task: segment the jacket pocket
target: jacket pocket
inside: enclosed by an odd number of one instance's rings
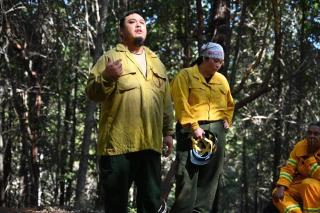
[[[151,72],[152,70],[152,78],[153,86],[156,88],[161,89],[159,90],[164,90],[165,88],[166,76],[161,73],[157,72],[152,69]]]
[[[148,86],[146,87],[152,91],[153,101],[154,102],[159,102],[158,104],[162,102],[163,102],[163,98],[165,94],[166,86],[166,76],[164,76],[164,75],[154,71],[155,70],[151,70],[152,72],[151,81],[147,84]]]
[[[208,91],[205,87],[205,85],[203,85],[199,82],[194,82],[189,85],[189,97],[188,101],[191,106],[194,106],[198,104],[208,103]]]
[[[140,87],[138,81],[135,76],[137,74],[135,73],[127,73],[129,74],[125,74],[119,77],[117,81],[117,87],[119,92],[121,93],[132,90]]]
[[[177,159],[178,163],[177,168],[176,172],[177,171],[176,175],[179,176],[183,176],[183,175],[186,170],[186,166],[188,162],[188,157],[189,153],[188,151],[184,151],[182,152],[178,151],[177,154]]]

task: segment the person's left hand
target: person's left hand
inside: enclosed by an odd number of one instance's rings
[[[167,157],[172,153],[173,147],[173,137],[171,136],[165,136],[163,139],[163,143],[164,149],[163,154],[166,158]]]

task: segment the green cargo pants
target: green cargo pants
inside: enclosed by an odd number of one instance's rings
[[[216,135],[218,140],[217,150],[211,159],[208,164],[199,166],[192,164],[190,160],[189,151],[191,148],[191,141],[188,133],[182,133],[183,130],[178,123],[176,129],[177,133],[177,152],[176,156],[178,163],[176,177],[176,184],[175,201],[170,212],[173,213],[190,213],[194,212],[203,213],[207,213],[211,210],[217,189],[219,178],[222,171],[224,158],[224,151],[226,131],[223,126],[223,121],[216,121],[214,122],[200,125],[204,130],[208,130]]]
[[[128,213],[128,192],[133,182],[135,182],[137,189],[137,195],[136,199],[137,205],[137,212],[142,213],[146,213],[157,212],[161,203],[160,187],[161,183],[161,176],[160,153],[150,150],[136,152],[113,156],[101,156],[100,163],[100,175],[104,200],[105,210],[106,213]]]

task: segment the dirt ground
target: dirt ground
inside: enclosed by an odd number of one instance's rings
[[[20,208],[22,209],[12,208],[0,207],[0,213],[86,213],[83,211],[70,211],[62,209],[56,208],[50,208],[52,207],[44,208]]]

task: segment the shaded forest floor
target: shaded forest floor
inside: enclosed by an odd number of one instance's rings
[[[0,213],[99,213],[102,211],[91,211],[69,210],[57,208],[52,207],[26,208],[14,208],[0,207]]]

